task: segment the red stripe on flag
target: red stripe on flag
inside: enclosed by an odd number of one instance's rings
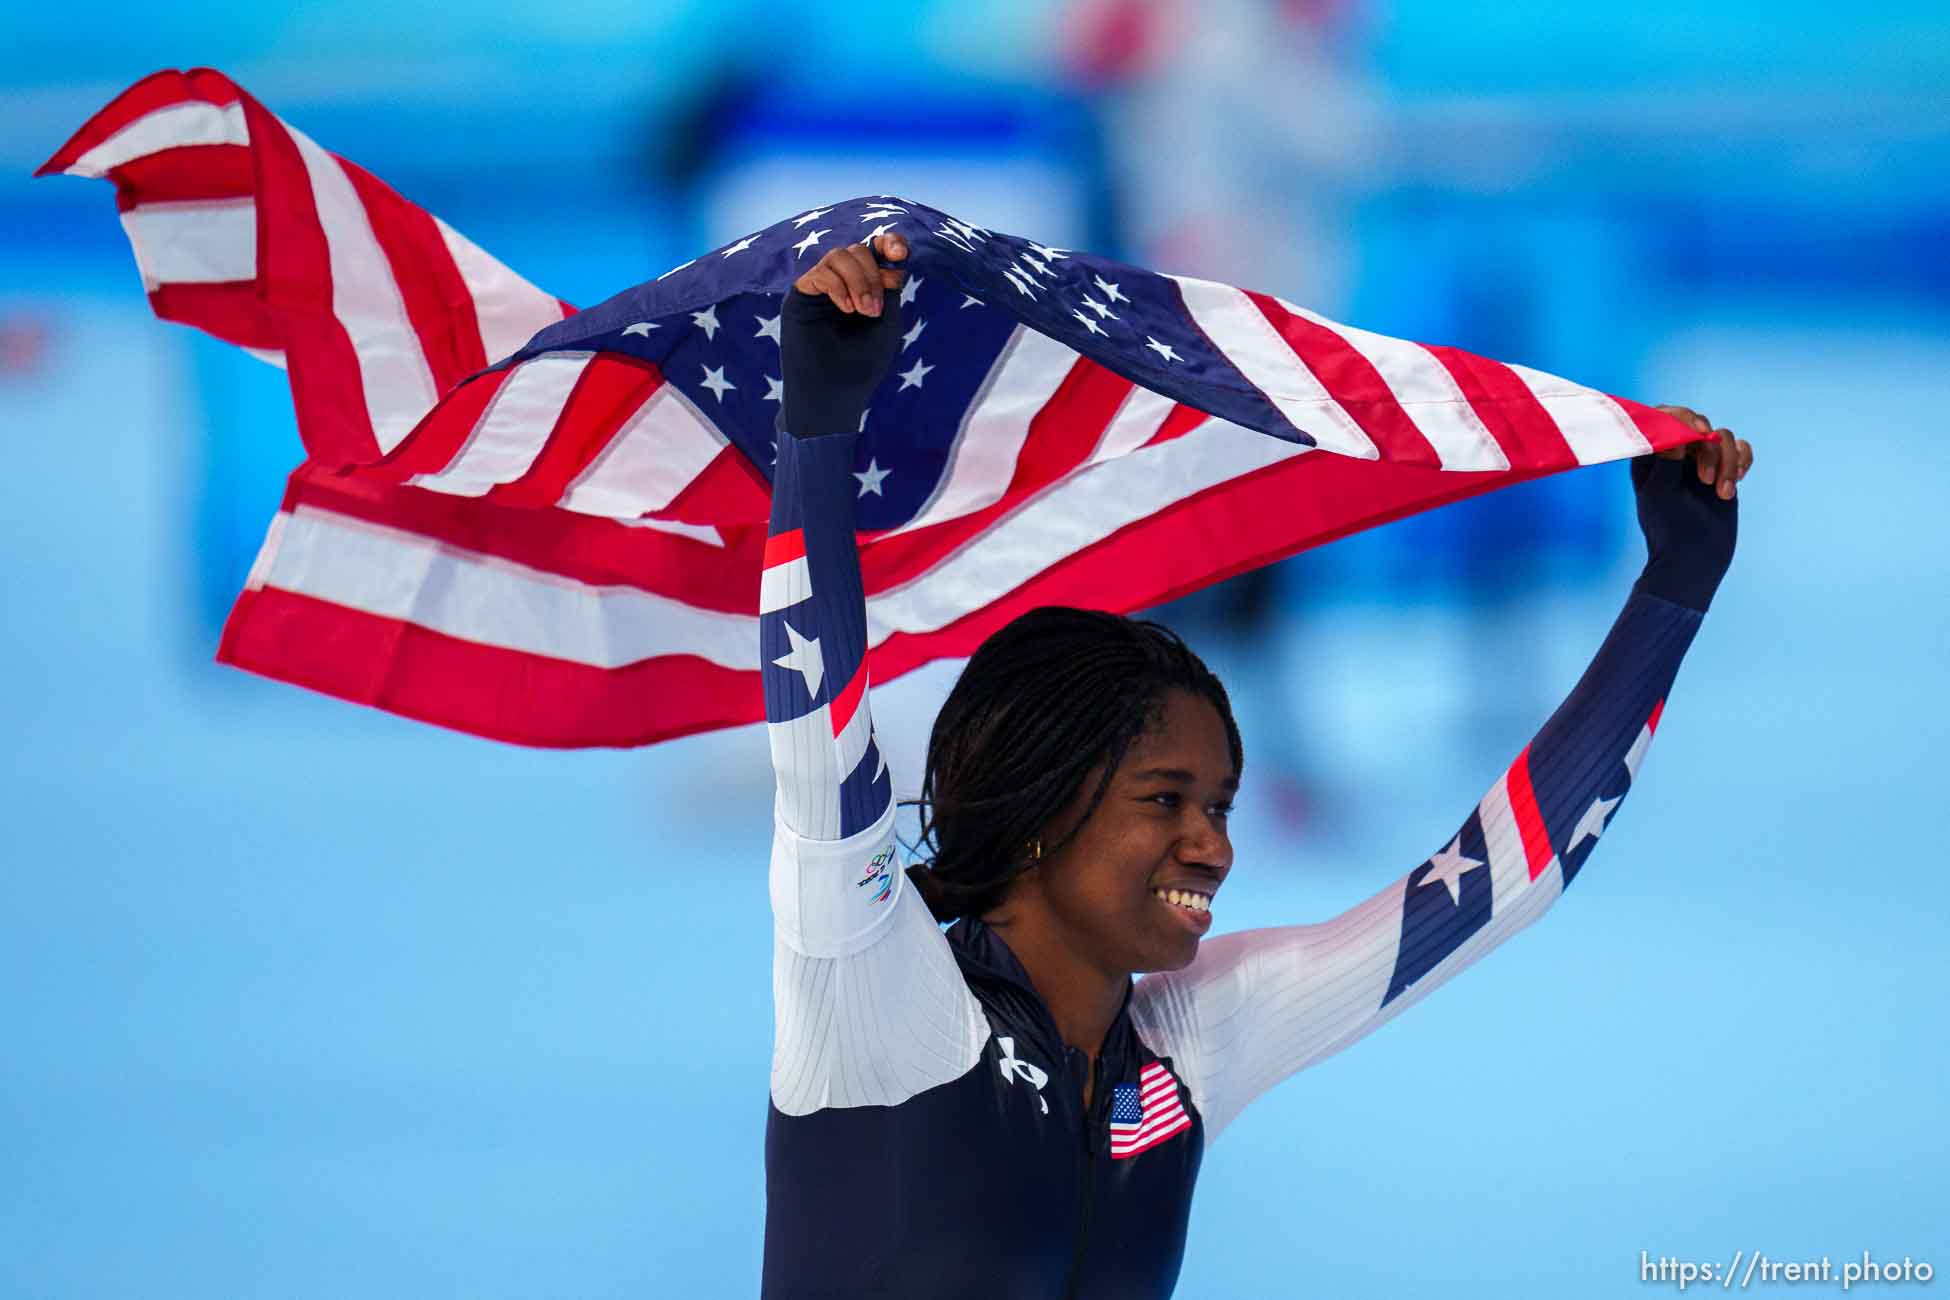
[[[970,654],[993,630],[1038,604],[1068,604],[1123,612],[1156,604],[1343,534],[1503,485],[1514,476],[1492,472],[1454,473],[1311,453],[1223,482],[1061,559],[1019,588],[935,632],[894,634],[867,655],[872,681],[884,683],[929,661]],[[596,585],[629,585],[727,613],[751,614],[764,542],[758,530],[728,530],[726,547],[558,510],[508,508],[306,467],[293,475],[285,506],[316,505]],[[606,709],[637,722],[604,730],[595,744],[629,743],[762,719],[762,692],[753,673],[745,711],[702,723],[683,697],[685,678],[579,668],[575,677],[593,715]],[[367,636],[345,642],[346,663],[319,668],[298,651],[287,669],[282,641],[258,636],[250,627],[272,593],[256,592],[240,600],[226,661],[365,703],[348,679],[382,672],[391,643]],[[393,711],[495,738],[569,747],[581,743],[568,729],[533,717],[532,695],[513,688],[493,706],[442,702],[456,686],[427,685],[434,698],[424,700],[402,687],[378,703]],[[448,670],[467,671],[468,661],[455,660]],[[535,657],[497,651],[525,663]]]
[[[258,283],[285,339],[286,359],[301,438],[312,459],[333,466],[373,462],[380,452],[369,419],[360,367],[348,333],[332,313],[333,289],[329,253],[306,168],[294,141],[280,122],[252,98],[240,92],[258,169]]]
[[[1335,331],[1287,310],[1269,295],[1250,292],[1246,294],[1288,345],[1382,453],[1384,459],[1408,464],[1440,466],[1440,457],[1412,422],[1386,381],[1371,362]]]
[[[118,210],[126,211],[141,204],[248,198],[256,192],[249,148],[234,143],[170,147],[132,160],[112,169],[110,175],[115,184]]]
[[[763,567],[768,569],[804,557],[806,553],[803,529],[795,529],[773,535],[766,540],[763,553]]]
[[[291,475],[283,509],[312,506],[410,532],[593,586],[635,587],[703,609],[750,616],[756,610],[762,540],[756,531],[722,530],[728,543],[720,547],[685,536],[567,511],[498,506],[475,499],[375,481],[362,474],[343,475],[308,464]]]
[[[1665,701],[1663,697],[1656,702],[1646,725],[1647,729],[1655,733],[1661,719]]]
[[[493,739],[544,747],[633,746],[743,723],[764,716],[760,673],[728,669],[693,656],[661,656],[619,668],[604,669],[453,638],[419,626],[276,589],[259,589],[242,594],[230,617],[217,655],[218,661],[354,702]]]
[[[853,718],[864,696],[869,677],[866,665],[863,661],[845,688],[832,700],[829,710],[832,731],[836,738]]]
[[[735,445],[727,444],[711,462],[662,509],[654,512],[655,518],[714,526],[744,522],[763,522],[770,512],[770,485]]]
[[[1548,867],[1554,856],[1545,823],[1536,799],[1528,764],[1529,745],[1527,745],[1508,769],[1506,785],[1511,806],[1517,821],[1526,857],[1530,879],[1535,880]]]
[[[1624,410],[1655,452],[1692,442],[1710,440],[1713,434],[1699,434],[1678,418],[1631,399],[1615,396],[1611,399]]]
[[[1042,604],[1065,604],[1123,613],[1164,603],[1215,582],[1354,532],[1550,472],[1447,471],[1317,453],[1290,458],[1199,492],[1057,560],[1027,583],[936,632],[893,634],[869,653],[874,681],[883,683],[934,659],[970,655],[985,637],[1018,615]],[[878,541],[863,550],[863,568],[873,572]]]
[[[1506,365],[1451,346],[1424,346],[1448,371],[1474,411],[1512,464],[1569,467],[1579,462],[1558,425],[1525,382]]]
[[[1143,445],[1147,447],[1154,446],[1177,439],[1195,430],[1212,418],[1208,412],[1181,403],[1175,405],[1157,430]]]
[[[185,72],[171,69],[155,72],[132,85],[90,118],[48,161],[35,171],[36,176],[63,172],[87,152],[150,112],[179,103],[201,101],[221,106],[238,101],[243,92],[223,74],[202,68]]]
[[[614,353],[598,353],[584,366],[545,443],[528,470],[517,480],[495,486],[482,499],[498,504],[531,507],[550,507],[561,499],[575,480],[664,382],[660,369],[648,362]]]
[[[514,373],[516,366],[484,374],[456,389],[433,408],[393,450],[374,464],[360,467],[360,474],[391,483],[403,483],[415,475],[439,473],[458,456],[500,389]]]
[[[285,346],[271,315],[257,295],[254,281],[213,283],[163,283],[148,294],[152,309],[159,318],[199,328],[222,340],[244,347],[279,350]]]
[[[343,159],[337,159],[365,210],[371,228],[386,259],[439,394],[488,365],[491,359],[484,354],[474,301],[430,213],[410,203],[362,167]]]
[[[878,535],[862,551],[863,579],[870,595],[922,576],[937,563],[981,535],[990,526],[1016,509],[1026,497],[1065,476],[1090,457],[1134,384],[1086,358],[1079,358],[1032,422],[1010,485],[999,500],[982,510],[909,532]]]

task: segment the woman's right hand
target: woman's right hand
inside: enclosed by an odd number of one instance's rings
[[[814,267],[796,279],[793,286],[799,293],[816,297],[823,294],[842,312],[879,316],[883,310],[884,290],[901,288],[906,272],[878,265],[875,254],[889,262],[903,262],[909,253],[906,240],[896,233],[875,236],[871,249],[864,243],[850,244],[828,251]]]
[[[852,244],[831,250],[795,281],[782,306],[783,419],[786,432],[802,437],[856,432],[870,399],[899,351],[899,299],[888,312],[884,291],[901,287],[907,272],[877,264],[875,253],[893,262],[906,260],[909,248],[901,235],[880,235],[872,244]]]

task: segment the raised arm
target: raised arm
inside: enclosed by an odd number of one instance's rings
[[[1174,1058],[1201,1108],[1211,1138],[1271,1085],[1369,1034],[1544,913],[1579,873],[1640,771],[1677,670],[1731,557],[1738,516],[1730,485],[1707,487],[1685,461],[1645,457],[1633,463],[1632,476],[1651,557],[1612,629],[1574,690],[1434,855],[1370,899],[1324,923],[1241,932],[1208,940],[1187,969],[1141,980],[1132,1011],[1153,1049]],[[1725,436],[1736,463],[1720,478],[1737,478],[1751,461],[1751,450]]]
[[[858,422],[898,343],[897,312],[863,314],[869,289],[894,288],[898,273],[877,267],[871,254],[858,247],[829,253],[782,305],[783,410],[760,597],[764,693],[777,790],[770,886],[775,928],[773,1102],[783,1114],[801,1115],[829,1107],[895,1104],[970,1069],[985,1037],[979,1012],[938,929],[897,863],[891,779],[873,736],[867,688],[865,603],[854,529],[858,483],[853,473]]]

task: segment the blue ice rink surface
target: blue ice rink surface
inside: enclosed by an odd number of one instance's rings
[[[66,14],[44,6],[0,20],[0,80],[17,101],[0,120],[0,575],[0,1299],[744,1296],[757,1290],[771,1004],[766,879],[772,790],[763,735],[748,729],[627,752],[535,752],[443,732],[214,666],[217,625],[299,449],[276,372],[148,315],[104,185],[22,179],[81,114],[154,65],[209,61],[296,98],[319,137],[392,179],[544,286],[585,304],[691,254],[741,194],[768,205],[832,161],[815,150],[651,206],[602,169],[741,37],[718,11],[692,3],[430,17],[440,57],[392,61],[391,7],[349,0],[305,19],[127,7],[83,50]],[[1820,5],[1656,5],[1631,19],[1522,0],[1487,18],[1407,0],[1371,36],[1371,69],[1411,126],[1476,110],[1517,144],[1485,173],[1402,182],[1359,208],[1359,324],[1528,362],[1646,400],[1690,403],[1754,441],[1738,558],[1681,673],[1636,789],[1560,906],[1411,1014],[1262,1098],[1206,1156],[1180,1297],[1645,1297],[1640,1257],[1950,1261],[1945,814],[1950,805],[1950,258],[1945,258],[1944,20],[1920,1],[1869,18]],[[1249,757],[1220,929],[1320,920],[1360,901],[1436,851],[1575,681],[1623,600],[1641,559],[1624,468],[1604,465],[1554,495],[1517,496],[1583,536],[1570,558],[1522,556],[1526,577],[1398,586],[1401,565],[1480,565],[1448,522],[1338,543],[1292,567],[1257,640],[1201,642],[1235,688]],[[920,6],[898,49],[915,67],[959,49],[1011,85],[1037,75],[1008,37],[1037,5]],[[938,672],[876,689],[876,720],[907,791]],[[757,50],[807,80],[847,41],[804,3]],[[1083,165],[1037,155],[960,170],[1021,197]],[[660,78],[625,74],[681,36],[690,59]]]

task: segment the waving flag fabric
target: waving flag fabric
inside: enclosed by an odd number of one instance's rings
[[[871,677],[882,682],[931,660],[966,655],[993,629],[1039,603],[1139,609],[1344,534],[1527,478],[1673,446],[1696,435],[1657,411],[1531,370],[1337,325],[1277,297],[1146,270],[984,229],[907,199],[881,195],[812,207],[577,314],[355,165],[325,151],[217,72],[202,70],[145,78],[93,118],[42,170],[111,179],[153,309],[288,367],[305,452],[218,651],[224,662],[410,716],[513,742],[568,746],[633,744],[761,718],[758,612],[780,380],[778,303],[793,279],[833,246],[895,231],[910,241],[901,356],[868,410],[856,470]]]

